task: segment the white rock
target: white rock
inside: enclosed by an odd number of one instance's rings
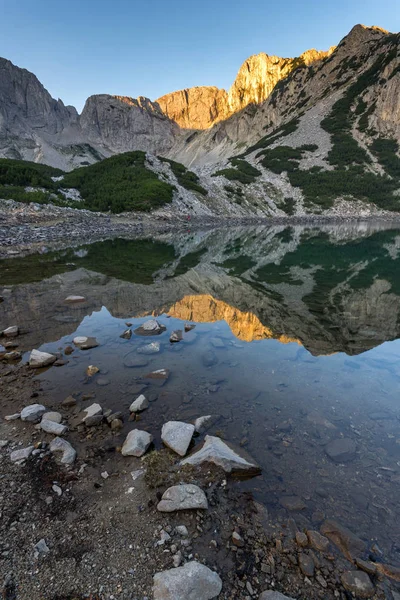
[[[105,480],[109,478],[109,475],[107,471],[105,471],[101,473],[101,477]]]
[[[29,360],[29,366],[33,368],[39,368],[47,366],[53,364],[57,360],[56,356],[49,353],[40,351],[34,348],[31,352]]]
[[[27,405],[21,412],[20,415],[21,420],[35,423],[39,421],[44,413],[46,412],[46,408],[42,405],[38,404]]]
[[[54,411],[50,411],[45,413],[42,418],[42,422],[44,420],[52,421],[56,423],[61,423],[62,419],[62,415],[58,412]]]
[[[9,440],[0,440],[0,449],[2,449],[7,446],[9,442],[7,441]]]
[[[182,465],[186,464],[197,465],[209,462],[213,463],[221,467],[226,473],[236,472],[259,473],[261,468],[255,463],[252,463],[244,457],[242,452],[232,447],[217,437],[206,435],[204,443],[200,449],[194,452],[180,463]]]
[[[18,336],[19,332],[19,328],[16,326],[11,326],[2,331],[3,336],[9,338]]]
[[[157,573],[153,576],[153,600],[210,600],[217,597],[220,593],[222,589],[222,582],[218,574],[214,572],[204,565],[195,561],[191,561],[180,567]]]
[[[131,405],[129,409],[131,413],[132,412],[136,413],[137,412],[142,411],[149,407],[149,402],[147,398],[143,395],[140,395]]]
[[[134,456],[139,457],[143,455],[147,450],[153,440],[153,436],[147,432],[136,429],[130,432],[129,432],[125,441],[122,448],[121,453],[124,456]]]
[[[50,550],[46,543],[44,539],[41,539],[35,546],[35,558],[39,558],[40,555],[44,555],[49,554]]]
[[[194,425],[176,421],[169,421],[163,425],[162,429],[161,438],[165,445],[181,456],[185,455],[190,444],[195,429]]]
[[[25,460],[30,456],[34,449],[34,446],[31,446],[11,452],[10,457],[11,462],[19,462]]]
[[[52,487],[52,490],[59,496],[63,495],[62,494],[62,490],[58,485],[54,484]]]
[[[91,337],[81,336],[77,336],[73,339],[73,343],[78,347],[83,350],[85,350],[93,348],[98,346],[99,345],[96,339],[97,338]]]
[[[131,474],[133,481],[135,481],[140,477],[146,473],[145,469],[137,469],[139,470],[132,471]]]
[[[49,448],[51,452],[62,452],[61,463],[68,465],[73,464],[76,458],[76,452],[69,442],[59,437],[55,437],[52,441]]]
[[[5,416],[5,420],[8,421],[13,421],[19,419],[21,415],[20,413],[13,413],[15,414]]]
[[[188,532],[187,527],[183,525],[180,525],[175,527],[175,530],[177,534],[183,537],[187,537],[188,536]]]
[[[168,488],[164,493],[161,500],[157,506],[157,509],[161,512],[171,512],[179,510],[194,509],[208,509],[208,502],[204,493],[197,485],[189,484],[183,484]]]
[[[98,403],[94,403],[88,407],[84,411],[85,415],[82,420],[82,422],[89,427],[95,425],[99,424],[103,419],[103,409]]]
[[[61,435],[65,434],[68,430],[68,427],[59,423],[50,420],[44,419],[42,417],[42,420],[40,424],[40,428],[47,433],[55,435]]]

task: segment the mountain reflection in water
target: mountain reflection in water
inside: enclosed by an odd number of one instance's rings
[[[96,336],[101,346],[88,352],[75,351],[68,365],[60,369],[50,369],[40,375],[44,387],[53,390],[56,405],[73,391],[96,392],[96,401],[106,408],[126,411],[139,387],[155,400],[142,418],[142,426],[150,428],[160,448],[160,427],[167,420],[190,420],[207,413],[221,417],[210,433],[218,433],[228,440],[241,445],[263,466],[263,475],[240,485],[251,490],[278,518],[292,516],[300,526],[318,527],[323,518],[335,518],[369,541],[376,540],[388,561],[399,562],[400,520],[398,498],[400,479],[400,414],[398,402],[400,370],[400,231],[395,229],[372,230],[369,226],[345,225],[312,230],[303,227],[243,228],[161,236],[155,240],[113,240],[0,262],[1,295],[6,299],[0,306],[0,328],[16,323],[25,333],[19,338],[24,351],[39,346],[52,352],[65,347],[76,334]],[[135,328],[149,316],[154,314],[168,330],[157,338],[161,345],[160,353],[148,357],[149,364],[143,370],[126,367],[144,341],[134,334],[130,341],[119,338],[129,319]],[[351,438],[358,448],[354,459],[335,464],[325,451],[330,440]],[[169,368],[171,377],[162,389],[140,378],[150,370]],[[94,380],[85,384],[85,368],[94,363],[109,382],[103,388]],[[182,343],[169,344],[169,334],[176,329],[182,329],[186,321],[196,322],[196,328],[184,336]],[[290,514],[281,501],[286,495],[300,496],[306,508]],[[71,294],[84,295],[86,302],[67,306],[63,300]],[[127,422],[120,439],[133,426]]]

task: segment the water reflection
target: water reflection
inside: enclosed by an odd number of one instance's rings
[[[40,376],[45,387],[53,390],[55,404],[73,392],[79,397],[92,391],[103,407],[126,411],[134,395],[144,390],[152,401],[140,424],[154,432],[156,444],[160,445],[160,427],[168,419],[191,420],[205,413],[221,417],[211,431],[245,448],[263,467],[263,475],[244,484],[279,518],[292,515],[299,524],[318,526],[325,517],[334,517],[370,541],[375,539],[387,559],[398,561],[400,525],[397,497],[400,480],[400,438],[398,393],[400,380],[400,289],[399,264],[400,231],[336,228],[322,230],[283,229],[244,229],[190,234],[151,241],[110,241],[0,263],[0,273],[5,301],[0,306],[1,327],[17,323],[25,333],[19,339],[25,350],[41,345],[50,352],[67,346],[75,335],[95,335],[101,346],[87,352],[75,351],[63,369],[50,369]],[[139,368],[130,368],[130,359],[144,342],[142,338],[120,339],[127,319],[136,327],[150,314],[156,314],[167,330],[159,337],[160,351]],[[356,455],[349,460],[334,462],[327,452],[330,441],[349,437],[356,445]],[[186,320],[197,322],[196,328],[175,345],[168,343],[171,330],[182,329]],[[146,372],[167,367],[172,375],[163,387],[144,378]],[[287,495],[300,497],[305,508],[289,514],[283,499]],[[87,381],[84,373],[89,363],[100,367],[100,376]],[[67,306],[63,300],[70,294],[84,295],[87,302]]]

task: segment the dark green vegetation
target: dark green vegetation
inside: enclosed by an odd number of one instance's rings
[[[86,167],[80,167],[68,173],[45,165],[10,159],[0,159],[0,198],[11,199],[22,202],[52,203],[63,206],[69,206],[97,211],[109,211],[116,213],[127,211],[150,211],[171,202],[173,198],[174,187],[168,183],[160,180],[157,174],[146,167],[146,153],[139,151],[117,155]],[[208,191],[198,184],[198,176],[179,163],[165,159],[160,159],[169,163],[180,184],[187,189],[206,195]],[[80,202],[68,200],[60,193],[60,188],[76,188],[84,200]],[[32,192],[24,191],[27,186],[43,189]],[[63,176],[63,181],[55,182],[50,178]]]
[[[136,151],[117,155],[87,167],[81,167],[65,175],[63,186],[78,189],[85,200],[85,208],[100,211],[109,211],[116,213],[135,210],[142,211],[149,211],[172,201],[173,197],[173,187],[169,184],[159,180],[156,173],[145,167],[146,156],[144,152]]]
[[[247,149],[242,155],[237,157],[240,158],[245,156],[256,150],[266,148],[282,137],[285,137],[296,131],[299,123],[299,118],[290,121],[282,125],[269,134],[260,139],[257,143]]]
[[[161,157],[157,157],[163,162],[168,163],[171,167],[173,173],[177,179],[179,184],[186,189],[198,192],[204,196],[208,195],[208,191],[199,184],[199,177],[193,172],[189,170],[182,164],[172,160]]]
[[[233,167],[234,168],[226,168],[213,173],[213,177],[219,176],[223,176],[227,179],[231,181],[238,181],[243,184],[247,184],[252,183],[261,175],[261,172],[246,161],[236,157],[229,160]]]
[[[174,246],[168,244],[147,240],[126,240],[118,238],[66,250],[53,252],[41,255],[31,255],[10,260],[0,260],[0,277],[3,285],[12,285],[20,283],[29,283],[37,281],[80,268],[84,268],[97,273],[125,281],[149,285],[153,283],[155,273],[172,262],[175,258]]]
[[[185,274],[187,272],[191,269],[196,267],[199,264],[201,256],[207,252],[208,249],[204,248],[199,250],[185,255],[181,257],[175,269],[174,274],[167,278],[170,278]]]
[[[399,145],[394,139],[378,138],[373,141],[370,147],[371,151],[378,157],[380,163],[388,174],[392,177],[400,180],[400,159],[397,154],[399,149]]]

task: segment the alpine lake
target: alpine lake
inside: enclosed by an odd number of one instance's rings
[[[92,393],[104,410],[121,411],[127,416],[116,440],[121,443],[135,424],[128,420],[130,403],[143,392],[150,401],[150,407],[140,415],[139,427],[153,433],[155,448],[161,448],[160,429],[167,420],[191,422],[203,415],[213,415],[208,432],[244,449],[262,468],[261,475],[233,483],[241,490],[249,492],[279,521],[292,517],[298,525],[318,528],[325,519],[336,519],[366,541],[375,559],[400,564],[400,229],[374,227],[369,224],[351,223],[344,225],[235,228],[161,235],[150,239],[116,239],[53,250],[42,248],[40,253],[0,261],[0,330],[16,324],[22,333],[17,340],[25,362],[32,348],[61,354],[66,365],[38,370],[35,376],[54,399],[54,409],[71,393],[78,401]],[[133,332],[150,318],[155,318],[164,327],[160,335],[144,337]],[[95,337],[99,346],[82,351],[71,342],[75,336]],[[146,372],[167,368],[170,376],[165,380],[145,379]],[[175,331],[182,331],[182,340],[173,344],[169,336]],[[85,374],[89,364],[98,367],[99,372],[90,378]],[[70,294],[84,297],[82,302],[64,302]],[[202,442],[204,434],[193,438],[191,449]],[[129,328],[132,332],[130,339],[119,337]],[[74,351],[66,357],[65,348],[72,347]],[[187,324],[196,326],[185,332]]]

